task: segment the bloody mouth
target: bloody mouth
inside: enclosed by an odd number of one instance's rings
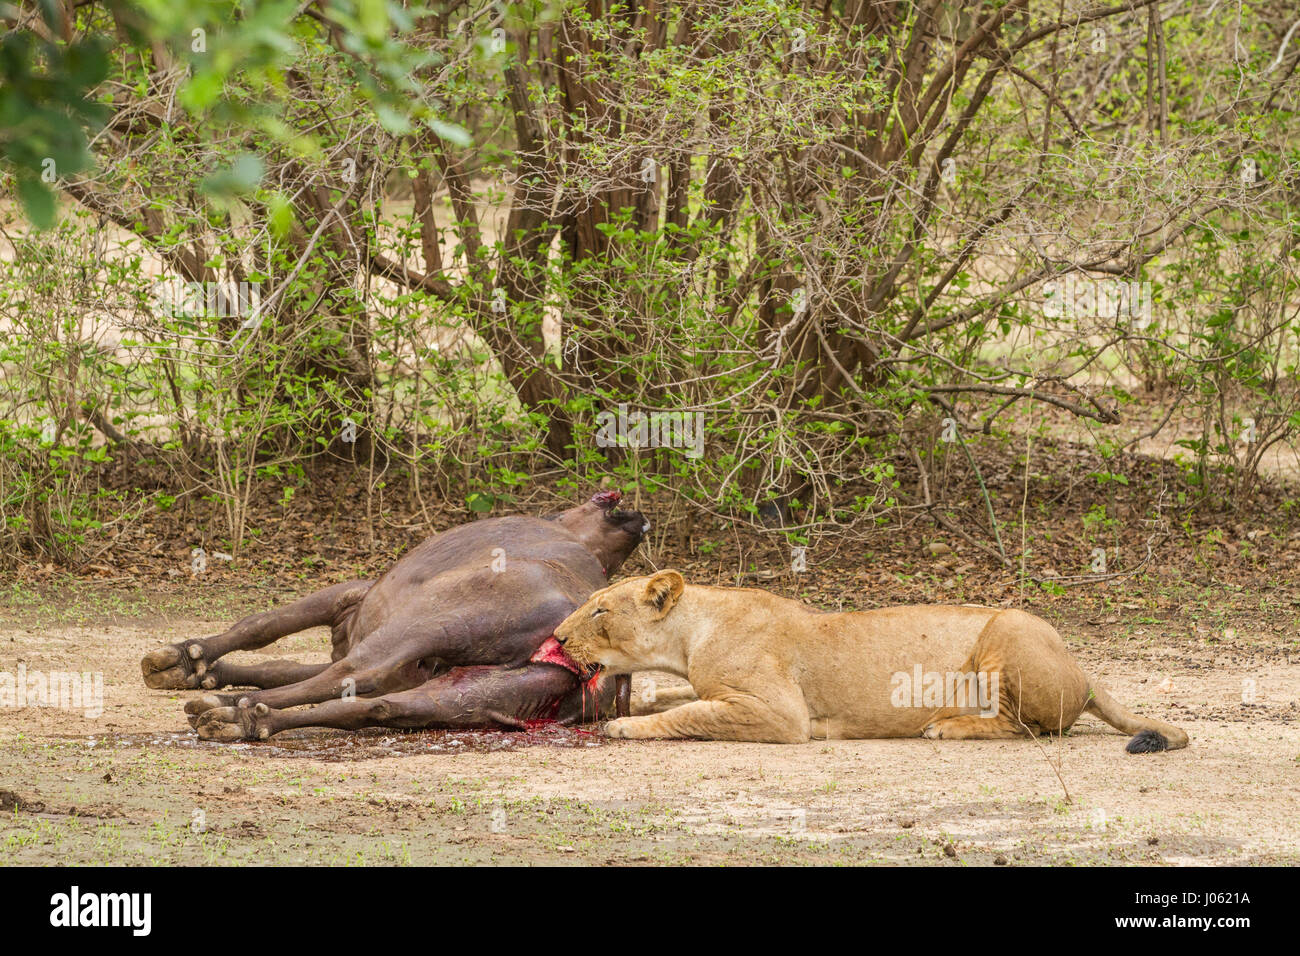
[[[586,669],[579,665],[567,652],[553,635],[545,640],[530,658],[530,662],[553,664],[565,668],[581,678],[586,678]]]
[[[571,672],[585,683],[594,680],[601,670],[599,665],[584,668],[575,661],[553,635],[548,637],[530,658],[530,662],[551,664],[562,667]],[[616,713],[618,717],[630,716],[631,675],[615,675],[615,695]]]

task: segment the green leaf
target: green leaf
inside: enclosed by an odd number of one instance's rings
[[[18,192],[26,214],[30,221],[39,229],[45,230],[54,224],[56,206],[53,194],[42,182],[34,178],[26,177],[18,181]]]
[[[267,202],[268,211],[267,224],[273,236],[281,238],[287,234],[292,225],[294,217],[292,205],[283,194],[277,192],[270,197]]]
[[[62,25],[59,7],[55,0],[39,0],[39,5],[41,10],[42,18],[53,34],[62,35]]]
[[[216,172],[205,177],[200,187],[201,192],[215,198],[226,198],[248,193],[257,186],[264,174],[264,164],[260,158],[252,154],[245,153],[238,156],[228,168]]]
[[[378,44],[384,40],[388,31],[389,21],[387,6],[385,0],[358,0],[357,7],[358,19],[363,33],[368,41]]]
[[[224,84],[224,76],[217,71],[207,70],[195,74],[185,85],[179,95],[180,102],[190,110],[201,111],[210,107],[220,98]]]
[[[466,147],[472,143],[472,139],[468,132],[460,126],[434,118],[426,119],[426,125],[439,137],[457,146]]]
[[[389,132],[400,135],[409,132],[412,127],[408,117],[394,108],[380,102],[375,108],[377,117],[382,126]]]

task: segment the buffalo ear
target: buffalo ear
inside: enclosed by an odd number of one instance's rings
[[[640,597],[641,604],[648,606],[653,611],[652,619],[657,620],[662,619],[673,607],[684,590],[685,583],[682,575],[677,570],[665,570],[650,576]]]

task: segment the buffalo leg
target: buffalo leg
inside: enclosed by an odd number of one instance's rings
[[[359,603],[370,586],[369,582],[353,581],[334,585],[283,607],[243,618],[224,633],[211,637],[186,641],[157,649],[144,657],[141,664],[146,686],[156,689],[212,688],[235,682],[222,669],[213,667],[219,658],[232,651],[260,648],[288,635],[316,626],[334,626]],[[310,674],[294,678],[300,681]]]
[[[572,723],[585,708],[576,703],[575,693],[590,701],[589,720],[597,717],[599,688],[580,684],[571,672],[551,664],[527,664],[522,667],[478,666],[454,668],[416,688],[369,699],[359,698],[330,700],[311,708],[284,710],[242,699],[236,705],[210,708],[198,716],[196,727],[201,738],[221,740],[265,739],[284,730],[307,727],[324,727],[352,730],[373,726],[400,728],[523,728],[529,720],[556,719]]]
[[[245,694],[208,694],[187,703],[186,712],[195,716],[208,709],[233,705],[247,699],[251,707],[261,703],[276,709],[355,697],[375,697],[417,687],[434,677],[424,662],[447,659],[447,649],[456,639],[454,632],[449,637],[447,621],[420,618],[410,614],[393,615],[380,627],[368,634],[343,657],[313,676],[294,684],[252,691]],[[453,628],[459,623],[454,612],[448,618]]]
[[[326,665],[317,672],[296,683],[242,693],[226,694],[206,694],[186,702],[185,712],[194,718],[214,708],[229,708],[239,705],[255,706],[260,705],[276,709],[353,698],[371,698],[419,687],[434,675],[422,663],[428,655],[421,641],[400,642],[392,646],[387,641],[375,640],[376,635],[371,635],[344,658]]]
[[[271,688],[285,686],[305,680],[317,675],[329,667],[329,663],[307,664],[289,660],[275,660],[250,664],[238,664],[223,660],[214,664],[208,673],[216,675],[216,686]]]
[[[300,682],[316,675],[328,668],[330,664],[307,664],[286,660],[279,660],[247,665],[242,665],[223,660],[215,663],[209,671],[210,679],[214,674],[218,686],[273,688]],[[190,726],[197,726],[198,715],[211,706],[213,702],[209,698],[217,695],[206,695],[197,702],[187,702],[186,709]],[[232,705],[241,695],[219,695],[228,698]]]
[[[437,676],[432,668],[486,666],[511,670],[522,666],[523,661],[493,664],[455,659],[473,649],[476,641],[467,637],[461,613],[453,610],[437,613],[422,605],[392,615],[378,628],[369,633],[338,660],[311,677],[291,685],[261,689],[242,694],[207,694],[186,703],[185,712],[195,718],[209,709],[234,707],[246,700],[251,708],[261,704],[279,710],[302,705],[359,697],[373,698],[416,688]],[[534,629],[530,622],[518,623],[525,633]]]

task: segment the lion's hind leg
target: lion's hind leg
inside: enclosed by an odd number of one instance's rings
[[[1032,724],[1026,725],[1012,718],[1007,718],[1000,714],[990,717],[975,715],[956,716],[934,720],[927,725],[922,732],[923,736],[930,739],[1006,739],[1026,736],[1039,733],[1039,728]]]
[[[953,688],[963,690],[946,703],[950,709],[936,712],[921,733],[930,739],[1000,739],[1064,733],[1073,725],[1087,701],[1088,682],[1053,627],[1046,622],[1021,610],[1009,609],[992,617],[981,633]]]

